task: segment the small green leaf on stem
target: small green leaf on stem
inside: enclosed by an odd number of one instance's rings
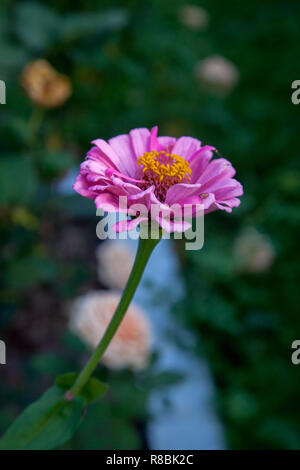
[[[93,377],[90,377],[88,381],[80,391],[78,395],[84,399],[88,403],[94,402],[96,400],[103,397],[106,393],[108,389],[108,385]],[[55,384],[67,393],[74,383],[76,379],[79,374],[77,373],[67,373],[57,377]]]

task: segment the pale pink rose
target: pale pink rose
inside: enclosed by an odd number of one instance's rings
[[[231,91],[236,85],[239,79],[239,72],[236,66],[230,61],[224,57],[216,55],[212,55],[201,61],[196,65],[195,69],[195,73],[196,77],[200,84],[206,86],[212,90],[218,92],[223,93],[227,93]]]
[[[144,312],[133,303],[131,303],[116,333],[104,354],[101,360],[106,366],[112,369],[120,369],[128,367],[135,371],[144,370],[147,366],[150,353],[151,341],[151,331],[150,324]],[[72,304],[70,308],[70,315],[69,324],[71,331],[83,340],[86,344],[95,349],[103,336],[120,300],[120,295],[112,291],[100,291],[89,293],[76,299]]]
[[[259,232],[254,228],[250,228],[240,235],[235,241],[234,250],[238,266],[240,270],[256,273],[263,272],[269,268],[273,262],[275,257],[275,251],[269,237]]]
[[[108,287],[122,290],[125,286],[129,277],[133,265],[134,259],[133,253],[131,251],[125,243],[117,240],[109,240],[100,244],[96,251],[96,256],[98,263],[97,269],[100,282]]]
[[[180,22],[185,26],[191,29],[199,31],[204,30],[208,27],[210,18],[207,11],[201,7],[192,4],[188,4],[180,7],[178,11],[178,17]]]

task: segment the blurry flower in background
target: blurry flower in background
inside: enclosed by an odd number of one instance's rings
[[[125,286],[129,277],[133,265],[134,257],[132,253],[125,243],[117,240],[110,240],[100,244],[96,250],[96,256],[98,264],[97,269],[100,282],[109,287],[122,290]]]
[[[276,254],[273,246],[268,236],[264,235],[253,228],[249,228],[236,239],[234,246],[235,257],[236,257],[238,266],[240,270],[255,273],[264,272],[270,267],[274,260]]]
[[[208,12],[204,9],[198,6],[190,4],[188,4],[180,7],[178,11],[178,17],[181,23],[185,26],[191,29],[200,31],[205,29],[208,27],[210,18]]]
[[[11,210],[11,218],[14,223],[23,227],[29,230],[33,230],[37,228],[39,224],[39,219],[26,208],[21,206],[20,207],[16,207]]]
[[[52,108],[62,106],[72,93],[72,88],[70,79],[66,76],[58,73],[50,64],[48,61],[41,59],[28,63],[24,68],[21,75],[21,83],[30,99],[35,103],[46,108]]]
[[[112,369],[120,369],[128,367],[135,371],[144,370],[147,366],[150,353],[151,339],[151,331],[149,322],[144,312],[133,303],[129,307],[125,316],[120,326],[103,356],[101,360],[106,366]],[[84,342],[93,348],[96,348],[106,329],[116,309],[120,299],[120,295],[115,292],[99,291],[101,292],[90,292],[83,296],[76,299],[72,304],[70,308],[70,315],[69,324],[71,331],[81,338]]]
[[[229,60],[221,56],[213,55],[197,63],[195,69],[195,74],[199,84],[207,88],[211,91],[216,93],[225,94],[229,93],[236,85],[239,79],[239,72],[236,66]]]

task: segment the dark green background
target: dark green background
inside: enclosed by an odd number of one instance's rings
[[[234,164],[245,191],[241,206],[231,214],[215,213],[206,217],[205,246],[200,252],[181,252],[188,298],[173,311],[196,336],[195,354],[208,356],[217,388],[217,407],[225,427],[228,448],[300,448],[300,367],[291,364],[291,342],[300,337],[299,296],[299,228],[300,224],[299,179],[299,108],[291,103],[291,82],[299,78],[300,4],[295,0],[254,0],[248,3],[216,0],[192,2],[207,9],[211,18],[209,29],[203,32],[191,31],[178,21],[178,8],[184,1],[85,1],[49,0],[36,2],[2,0],[0,8],[0,78],[7,83],[7,104],[0,107],[0,216],[2,256],[0,264],[1,336],[10,346],[10,370],[1,381],[1,430],[5,428],[20,409],[37,396],[53,375],[70,366],[78,355],[73,338],[66,337],[62,310],[65,301],[96,285],[94,249],[95,216],[93,205],[79,196],[59,197],[53,190],[53,183],[60,180],[67,170],[79,164],[94,137],[108,138],[136,127],[159,125],[160,134],[192,135],[215,147]],[[147,397],[153,388],[174,381],[172,375],[155,380],[150,368],[149,377],[141,377],[142,384],[132,384],[126,373],[109,377],[110,382],[118,382],[116,397],[97,409],[97,419],[91,419],[71,444],[72,448],[137,448],[143,446],[140,430],[147,417]],[[70,76],[73,87],[73,97],[60,109],[44,112],[35,139],[28,139],[33,106],[20,86],[20,73],[26,62],[39,57],[48,59],[57,70]],[[235,268],[232,240],[247,227],[253,227],[269,236],[275,248],[276,258],[271,268],[263,274],[242,274]],[[196,62],[212,54],[224,55],[238,67],[241,79],[235,90],[226,97],[214,96],[201,90],[195,79],[194,69]],[[67,250],[74,241],[74,232],[83,251],[74,253]],[[105,440],[93,442],[95,430],[106,429]],[[130,409],[133,393],[139,406]],[[70,359],[70,342],[75,353]],[[20,206],[26,214],[20,219]],[[54,358],[62,356],[67,364]]]

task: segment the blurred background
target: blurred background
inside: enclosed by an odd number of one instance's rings
[[[291,82],[300,78],[298,58],[300,3],[295,0],[254,0],[245,6],[242,2],[214,0],[186,2],[182,0],[124,1],[73,0],[72,6],[65,0],[22,1],[2,0],[0,7],[0,79],[6,83],[6,104],[0,104],[0,224],[1,228],[0,337],[7,344],[7,365],[0,365],[0,430],[1,434],[25,406],[41,394],[59,373],[79,369],[89,356],[88,339],[79,328],[70,328],[70,316],[77,314],[73,302],[80,296],[89,299],[90,291],[105,292],[122,288],[122,282],[106,271],[104,259],[116,259],[117,254],[107,254],[95,234],[97,221],[93,202],[73,193],[70,186],[92,139],[127,133],[131,128],[158,125],[160,135],[190,135],[218,148],[220,154],[232,162],[245,189],[241,206],[230,215],[219,212],[205,217],[205,247],[199,251],[185,251],[183,241],[173,241],[161,249],[169,280],[176,270],[175,281],[163,284],[162,298],[155,296],[160,312],[146,300],[146,293],[136,299],[158,338],[146,352],[148,365],[141,368],[132,363],[121,369],[112,361],[100,367],[97,373],[112,386],[104,401],[96,403],[67,449],[128,449],[163,448],[162,429],[174,428],[174,440],[167,445],[179,448],[185,433],[199,434],[192,448],[273,449],[300,449],[300,367],[291,363],[291,343],[300,337],[299,252],[298,242],[300,221],[299,108],[291,102]],[[180,403],[192,402],[198,405],[183,431],[178,417],[178,403],[172,399],[180,389]],[[141,287],[151,293],[159,272],[149,262],[149,280]],[[209,444],[204,433],[214,424]],[[130,265],[130,256],[124,252],[125,265]],[[187,387],[192,374],[198,381]],[[179,357],[187,358],[178,370]]]

